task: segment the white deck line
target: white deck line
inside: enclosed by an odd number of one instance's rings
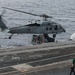
[[[12,66],[12,68],[18,69],[17,70],[22,72],[25,73],[36,72],[45,70],[58,68],[63,68],[69,66],[67,67],[71,67],[72,63],[72,59],[64,61],[62,61],[50,64],[39,66],[34,67],[25,63],[26,64],[21,64]]]
[[[75,47],[75,43],[74,45],[69,45],[61,46],[51,47],[45,48],[33,49],[26,50],[14,51],[13,52],[7,51],[3,53],[0,53],[0,55],[4,55],[13,54],[20,53],[29,52],[38,51],[42,51],[47,50],[45,51],[49,50],[58,49],[66,48]]]

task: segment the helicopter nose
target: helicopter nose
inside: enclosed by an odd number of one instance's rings
[[[66,31],[63,27],[63,32],[67,32]]]

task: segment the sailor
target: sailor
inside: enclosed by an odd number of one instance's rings
[[[44,39],[45,37],[46,42],[55,42],[55,36],[52,38],[47,35],[49,34],[44,34]]]
[[[70,75],[73,73],[75,75],[75,69],[74,71],[75,67],[75,57],[72,62],[72,65]]]
[[[44,43],[44,39],[43,35],[39,35],[38,38],[38,43],[40,44]]]

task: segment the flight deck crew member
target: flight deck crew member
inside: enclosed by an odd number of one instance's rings
[[[55,42],[55,36],[52,38],[47,35],[49,34],[44,34],[44,38],[48,41],[46,42]]]
[[[75,69],[74,71],[75,67],[75,59],[73,59],[72,64],[70,75],[73,73],[75,75]]]

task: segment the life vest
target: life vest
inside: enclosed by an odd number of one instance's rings
[[[75,59],[73,59],[72,63],[73,61],[73,66],[75,69]]]

